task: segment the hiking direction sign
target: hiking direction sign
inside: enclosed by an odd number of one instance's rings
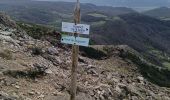
[[[90,29],[90,25],[82,24],[76,24],[75,26],[75,23],[62,22],[62,32],[64,32],[73,33],[73,34],[75,33],[80,34],[89,35]],[[74,36],[62,35],[61,42],[62,43],[75,45],[84,46],[88,46],[89,44],[89,38],[85,38],[77,36]]]
[[[61,41],[61,43],[63,43],[75,45],[88,46],[89,44],[89,38],[85,38],[72,36],[63,35]]]
[[[62,22],[62,31],[64,32],[75,33],[84,34],[88,35],[90,30],[90,26],[88,25],[83,24],[79,24],[75,25],[75,23]]]

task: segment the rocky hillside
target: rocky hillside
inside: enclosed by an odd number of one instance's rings
[[[51,42],[34,39],[32,37],[28,36],[26,32],[15,24],[9,17],[4,14],[0,14],[0,67],[0,99],[5,100],[69,100],[70,69],[71,61],[71,50],[68,46],[64,45],[59,45],[55,46],[50,43]],[[135,63],[131,56],[127,56],[127,51],[129,47],[121,45],[123,46],[113,46],[109,47],[105,46],[94,46],[90,48],[82,48],[82,51],[79,56],[78,79],[77,100],[120,100],[124,99],[131,100],[170,100],[170,89],[165,87],[161,87],[153,82],[151,78],[146,77],[141,71],[140,67],[143,68],[143,66]],[[93,54],[97,53],[104,54],[100,58],[96,59],[94,55]],[[169,86],[169,80],[163,78],[161,81]],[[148,76],[156,75],[158,70],[154,70],[155,74],[147,73]],[[157,73],[163,77],[166,76],[167,78],[169,74],[165,75],[163,73]],[[159,70],[163,71],[163,69]]]

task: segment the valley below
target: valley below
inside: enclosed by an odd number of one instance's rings
[[[90,40],[90,47],[80,47],[78,62],[77,77],[78,75],[77,86],[77,95],[76,100],[170,100],[170,24],[168,20],[161,19],[157,17],[151,16],[146,13],[140,13],[130,8],[122,7],[112,7],[98,6],[91,4],[81,4],[82,8],[82,22],[91,25]],[[5,12],[0,12],[0,100],[69,100],[70,98],[71,60],[72,50],[70,45],[60,43],[60,41],[62,34],[67,34],[60,31],[61,26],[61,22],[67,21],[68,22],[73,22],[72,8],[74,8],[74,3],[60,2],[54,2],[56,3],[48,2],[32,1],[14,2],[0,1],[0,10]]]

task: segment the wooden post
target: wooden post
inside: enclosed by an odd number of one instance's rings
[[[71,76],[71,84],[70,93],[71,95],[70,100],[75,100],[76,98],[77,83],[77,73],[78,61],[79,47],[80,46],[74,45],[72,47],[72,61]],[[77,0],[77,3],[75,7],[74,14],[74,19],[75,25],[80,23],[81,18],[79,17],[81,17],[80,14],[80,4],[79,0]],[[77,33],[74,33],[75,38],[80,35],[76,32]]]

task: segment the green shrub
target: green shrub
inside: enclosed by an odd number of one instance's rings
[[[103,49],[109,57],[110,56],[111,56],[113,52],[113,47],[105,46],[104,45]]]
[[[25,24],[18,22],[17,24],[23,29],[27,32],[27,34],[36,39],[40,39],[45,36],[48,35],[53,35],[53,31],[54,31],[52,28],[40,25],[34,24]]]
[[[4,58],[2,59],[11,60],[12,58],[12,52],[9,50],[2,50],[4,51],[0,52],[0,57]]]
[[[22,71],[16,70],[8,70],[4,72],[3,73],[3,74],[11,76],[17,78],[28,78],[33,79],[41,77],[46,75],[45,71],[37,68],[33,68],[31,69]]]
[[[153,83],[154,83],[160,86],[166,87],[170,87],[170,71],[168,69],[164,69],[157,66],[149,63],[143,59],[144,58],[138,56],[134,53],[130,52],[126,52],[126,55],[124,57],[131,60],[133,62],[139,67],[141,74]]]
[[[34,47],[30,49],[32,49],[32,54],[35,55],[40,55],[44,52],[42,52],[42,48],[38,47]]]
[[[103,52],[99,50],[97,50],[91,47],[80,47],[80,51],[82,52],[82,55],[90,58],[97,59],[102,59],[107,57],[107,55]]]

